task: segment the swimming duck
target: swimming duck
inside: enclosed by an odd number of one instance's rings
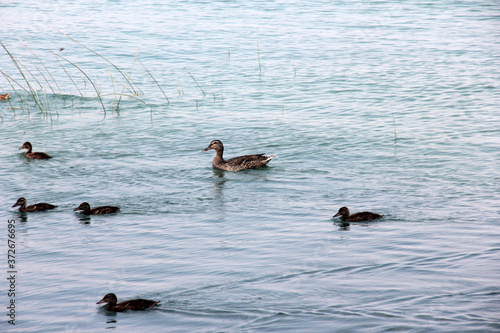
[[[276,155],[265,156],[261,154],[248,155],[236,157],[226,160],[224,160],[223,156],[224,146],[220,140],[212,140],[208,147],[203,150],[203,152],[213,149],[217,152],[213,160],[213,167],[229,171],[235,172],[246,169],[254,169],[266,165]]]
[[[352,222],[356,222],[367,221],[381,218],[385,215],[382,215],[370,212],[360,212],[350,215],[349,209],[346,207],[341,207],[337,213],[337,214],[332,217],[334,218],[338,216],[340,216],[341,221]]]
[[[102,297],[104,298],[95,304],[107,303],[105,306],[106,310],[111,311],[117,312],[121,312],[129,310],[144,310],[151,307],[155,306],[160,302],[158,301],[149,300],[143,299],[136,299],[117,303],[117,296],[113,293],[109,293]]]
[[[51,156],[43,152],[32,152],[32,144],[29,142],[25,142],[21,148],[19,148],[19,150],[23,149],[27,149],[26,153],[25,151],[25,156],[30,159],[48,159],[52,158]]]
[[[84,202],[79,205],[79,207],[75,208],[74,211],[78,211],[81,210],[83,214],[88,215],[98,215],[114,213],[118,212],[121,208],[114,206],[104,206],[96,207],[91,209],[89,203],[85,202]]]
[[[12,94],[8,93],[10,94],[0,94],[0,100],[6,100],[10,98],[8,97]]]
[[[17,201],[12,207],[20,206],[19,209],[20,212],[32,212],[49,210],[57,207],[59,207],[54,205],[46,203],[39,203],[32,205],[27,206],[27,201],[24,197],[20,197]]]

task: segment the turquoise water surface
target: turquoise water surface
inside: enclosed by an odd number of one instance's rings
[[[500,56],[500,5],[494,1],[441,1],[437,4],[414,1],[251,1],[187,1],[176,3],[106,1],[93,3],[79,1],[48,4],[31,1],[0,3],[0,71],[0,93],[13,93],[8,101],[0,101],[0,216],[4,226],[0,234],[4,254],[0,332],[137,332],[146,330],[162,332],[500,332],[500,175]],[[213,151],[201,152],[214,138],[224,142],[226,157],[255,153],[276,154],[267,167],[235,173],[212,169]],[[95,303],[111,291],[120,299],[145,298],[161,301],[160,306],[148,311],[111,313]],[[376,222],[346,224],[332,217],[342,205],[354,212],[367,210],[386,215]],[[93,206],[114,205],[122,207],[119,214],[85,217],[72,210],[85,200]],[[31,204],[45,201],[59,206],[53,211],[23,214],[11,207],[22,196]],[[54,157],[47,161],[28,161],[19,149],[25,140]],[[15,267],[9,267],[9,238],[15,233]],[[16,303],[14,325],[7,308],[12,300]],[[9,277],[15,274],[15,295],[9,295]]]

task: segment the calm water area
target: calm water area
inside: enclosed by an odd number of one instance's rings
[[[0,2],[0,94],[11,93],[10,99],[0,102],[0,237],[3,277],[0,286],[0,332],[500,332],[500,3],[496,1],[181,1],[58,1],[51,3],[28,0]],[[267,167],[233,173],[212,168],[213,151],[201,152],[215,138],[225,143],[225,158],[254,153],[276,154]],[[151,310],[119,313],[107,311],[95,303],[111,291],[121,300],[143,298],[161,301],[159,306]],[[385,215],[381,220],[348,224],[332,216],[344,205],[353,212],[370,211]],[[118,214],[86,217],[72,210],[85,201],[93,206],[110,205],[122,207]],[[59,206],[47,212],[21,213],[12,206],[22,196],[31,204],[46,202]],[[27,160],[20,148],[25,141],[54,158],[47,160]]]

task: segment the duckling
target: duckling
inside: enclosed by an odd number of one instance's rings
[[[381,218],[385,215],[382,215],[370,212],[364,211],[366,212],[360,212],[350,215],[349,209],[346,207],[341,207],[337,213],[337,214],[332,217],[334,218],[338,216],[340,216],[341,221],[350,222],[356,222],[367,221]]]
[[[108,303],[104,306],[108,311],[121,312],[131,310],[144,310],[157,305],[159,301],[148,300],[144,299],[136,299],[117,303],[117,296],[113,293],[109,293],[102,297],[104,298],[95,304]]]
[[[29,142],[25,142],[21,148],[19,148],[19,150],[23,149],[27,149],[26,153],[25,151],[25,156],[30,159],[48,159],[52,158],[51,156],[43,152],[32,152],[32,144]]]
[[[220,140],[212,140],[208,147],[203,150],[203,152],[213,149],[217,152],[213,160],[213,167],[218,168],[223,170],[236,172],[241,170],[250,169],[254,169],[266,165],[276,155],[265,156],[262,154],[257,154],[235,157],[224,161],[223,155],[224,147]]]
[[[5,100],[9,99],[9,98],[11,94],[10,93],[8,94],[0,94],[0,102],[1,100]]]
[[[39,203],[32,205],[27,206],[27,201],[24,197],[20,197],[17,201],[12,207],[20,206],[19,209],[20,212],[32,212],[49,210],[57,207],[59,207],[54,205],[46,203]]]
[[[121,208],[114,206],[104,206],[96,207],[91,209],[89,203],[85,202],[84,202],[79,205],[79,207],[75,208],[74,211],[78,211],[81,210],[83,214],[88,215],[98,215],[114,213],[118,212]]]

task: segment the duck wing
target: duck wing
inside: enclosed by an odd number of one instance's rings
[[[267,156],[263,154],[253,154],[251,155],[246,155],[232,158],[227,160],[226,163],[229,166],[237,168],[240,170],[257,168],[261,166],[266,165],[275,155]]]
[[[151,307],[155,306],[160,302],[158,301],[149,300],[143,299],[137,299],[133,300],[125,301],[119,303],[114,307],[114,311],[118,311],[118,312],[122,311],[133,310],[144,310]]]
[[[115,213],[117,212],[121,209],[119,207],[111,206],[102,206],[100,207],[96,207],[91,209],[90,214],[93,215],[97,215]]]
[[[58,206],[46,203],[38,203],[36,204],[27,206],[25,210],[25,211],[29,212],[38,211],[43,211],[53,209],[57,207],[59,207]]]
[[[49,159],[53,158],[49,155],[43,152],[32,152],[34,153],[30,153],[26,154],[27,157],[31,159]]]
[[[370,212],[358,212],[360,213],[355,213],[349,216],[347,220],[351,222],[366,221],[382,218],[385,215],[382,215]]]

